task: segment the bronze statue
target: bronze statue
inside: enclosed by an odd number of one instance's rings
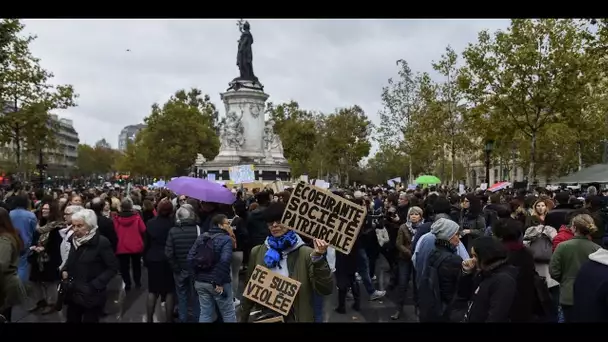
[[[240,74],[239,80],[245,80],[257,82],[257,78],[254,74],[252,62],[253,56],[252,51],[253,37],[250,31],[250,25],[247,21],[243,22],[241,19],[237,24],[241,33],[241,36],[238,42],[237,62],[236,63],[239,68]]]

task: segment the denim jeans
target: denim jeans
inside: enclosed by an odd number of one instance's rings
[[[549,317],[548,318],[549,322],[554,323],[558,323],[559,321],[559,316],[560,306],[559,302],[560,294],[560,286],[558,285],[553,287],[549,288],[549,292],[551,296],[553,306],[554,314]]]
[[[196,281],[194,286],[197,292],[200,305],[200,310],[199,323],[210,323],[214,322],[214,313],[217,307],[224,323],[236,323],[236,314],[233,299],[232,288],[230,283],[224,284],[223,287],[224,290],[222,294],[218,294],[215,290],[214,284]]]
[[[316,293],[313,293],[313,304],[314,322],[317,323],[322,323],[324,320],[324,301],[325,297]]]
[[[23,255],[20,255],[18,262],[18,276],[22,283],[25,284],[29,279],[29,264],[27,258],[27,253]]]
[[[242,251],[234,251],[232,255],[231,270],[231,276],[232,292],[234,297],[237,298],[238,289],[239,285],[239,276],[240,268],[243,263],[243,257],[244,255]]]
[[[369,266],[369,260],[366,252],[364,248],[359,248],[357,251],[357,266],[358,272],[362,279],[363,284],[365,288],[369,295],[373,294],[375,292],[375,288],[373,286],[370,275]]]
[[[176,291],[178,302],[178,308],[179,320],[183,323],[191,321],[196,321],[196,317],[199,317],[200,313],[200,307],[194,287],[194,280],[192,275],[186,276],[178,274],[174,274],[174,276],[176,287]]]

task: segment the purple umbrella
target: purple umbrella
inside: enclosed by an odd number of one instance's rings
[[[166,187],[171,190],[180,195],[184,195],[190,197],[206,202],[210,202],[224,204],[233,204],[237,200],[230,190],[221,185],[201,178],[187,177],[179,177],[166,184]]]

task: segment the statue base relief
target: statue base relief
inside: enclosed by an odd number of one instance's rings
[[[212,173],[216,174],[216,180],[229,180],[228,169],[233,166],[253,164],[256,172],[256,181],[262,181],[289,180],[291,176],[289,166],[281,151],[268,149],[265,140],[265,132],[266,122],[265,117],[266,101],[270,96],[263,91],[263,85],[257,80],[243,80],[238,78],[230,82],[228,90],[220,95],[225,107],[225,122],[220,135],[221,146],[218,155],[211,161],[207,161],[199,153],[195,165],[199,171],[197,175]]]

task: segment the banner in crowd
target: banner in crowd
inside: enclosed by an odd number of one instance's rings
[[[250,183],[255,181],[255,174],[253,165],[241,165],[237,166],[229,167],[229,176],[231,181],[235,184]]]
[[[307,237],[324,240],[340,252],[349,254],[357,238],[366,217],[366,208],[316,186],[300,182],[293,190],[282,218],[282,224]]]
[[[401,177],[397,177],[392,179],[387,180],[387,184],[391,187],[396,187],[397,184],[401,183]]]
[[[257,265],[253,271],[249,280],[245,287],[243,295],[244,297],[283,315],[287,316],[289,313],[300,287],[301,283],[288,277],[283,276],[271,271],[263,266]]]
[[[284,187],[285,189],[283,182],[279,180],[278,180],[266,185],[266,188],[268,188],[272,190],[274,194],[284,191]]]

